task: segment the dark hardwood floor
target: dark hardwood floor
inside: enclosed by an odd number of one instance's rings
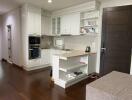
[[[48,69],[42,71],[36,72],[28,73],[25,71],[19,68],[14,65],[9,64],[6,62],[1,62],[0,65],[0,100],[85,100],[85,90],[86,84],[90,83],[90,82],[94,80],[90,79],[87,79],[75,85],[70,87],[65,90],[62,88],[53,84],[53,83],[50,79],[50,70]]]

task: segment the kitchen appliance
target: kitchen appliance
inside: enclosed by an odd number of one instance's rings
[[[85,52],[90,52],[91,50],[90,46],[87,46]]]
[[[38,36],[29,36],[29,59],[36,59],[41,57],[41,53],[40,44],[41,43],[40,38],[42,37]]]
[[[58,37],[54,39],[54,45],[55,47],[60,49],[64,49],[64,40],[62,38]]]
[[[40,38],[41,40],[40,36],[29,36],[29,43],[30,45],[35,44],[33,45],[40,44]]]

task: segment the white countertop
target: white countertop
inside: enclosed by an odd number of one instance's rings
[[[55,55],[60,57],[62,59],[67,59],[71,57],[83,56],[88,55],[92,55],[97,53],[91,52],[87,53],[83,51],[75,50],[71,50],[73,51],[66,51],[66,53],[59,54],[55,54]]]

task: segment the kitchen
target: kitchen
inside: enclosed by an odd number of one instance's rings
[[[75,54],[73,58],[77,59],[76,64],[78,67],[74,69],[80,69],[81,65],[86,70],[83,72],[87,72],[83,78],[78,78],[82,80],[83,79],[88,75],[94,72],[98,72],[98,69],[96,68],[97,64],[97,52],[99,48],[99,42],[100,38],[99,29],[99,16],[100,18],[99,7],[100,3],[96,1],[91,1],[86,3],[85,3],[78,5],[77,5],[63,9],[51,12],[41,8],[29,3],[27,3],[18,8],[11,11],[3,16],[2,15],[3,23],[3,28],[4,26],[3,32],[6,34],[2,34],[2,38],[4,42],[2,43],[3,47],[2,58],[14,64],[19,66],[27,71],[38,70],[36,69],[46,68],[50,66],[54,66],[52,68],[54,74],[54,70],[53,68],[57,65],[52,63],[54,63],[54,56],[56,55],[69,54],[67,55]],[[11,35],[10,39],[9,39],[8,35],[10,31],[8,29],[7,31],[9,25],[10,25]],[[6,40],[11,40],[10,46],[11,45],[10,50],[9,47],[8,43]],[[80,63],[82,59],[86,60],[83,62],[82,60],[82,63],[86,62],[88,64],[80,64]],[[9,57],[8,52],[10,52],[10,53],[12,57]],[[88,69],[91,69],[91,72],[88,72]],[[53,78],[54,80],[55,76],[53,73]],[[90,57],[93,60],[91,61],[90,62]],[[93,54],[94,58],[92,58]],[[88,66],[92,66],[91,68]],[[86,53],[84,52],[87,51]],[[68,86],[64,87],[65,88]]]
[[[128,92],[128,94],[122,89],[131,89],[128,84],[131,84],[130,76],[123,73],[132,74],[132,58],[131,47],[132,39],[131,28],[132,22],[130,21],[132,16],[131,12],[132,6],[132,1],[130,0],[125,1],[121,0],[89,0],[91,1],[83,0],[55,0],[37,0],[39,1],[29,0],[24,1],[22,0],[14,0],[10,1],[6,0],[2,0],[0,4],[0,73],[0,91],[4,91],[2,98],[11,97],[17,96],[23,99],[30,100],[30,99],[43,100],[44,97],[47,100],[89,100],[98,99],[102,100],[102,97],[107,99],[113,96],[109,90],[113,90],[112,93],[119,92],[121,91],[115,91],[121,89],[124,91],[121,96],[118,95],[120,98],[130,96]],[[107,89],[108,96],[103,94]],[[7,12],[4,4],[9,7]],[[97,98],[96,93],[100,94],[99,95]],[[99,92],[95,92],[98,88]],[[108,73],[112,73],[107,76]],[[10,5],[15,7],[8,6]],[[100,77],[102,76],[106,78]],[[120,79],[123,78],[124,80]]]
[[[77,54],[73,56],[80,56],[80,57],[85,55],[87,59],[84,60],[90,61],[88,59],[92,58],[92,62],[90,66],[90,62],[85,70],[91,69],[91,71],[87,72],[87,75],[96,72],[96,62],[98,47],[98,42],[100,37],[98,23],[99,25],[99,15],[100,17],[98,6],[99,6],[99,2],[95,1],[91,1],[86,3],[75,6],[52,12],[47,11],[35,6],[30,4],[26,4],[21,7],[22,21],[22,37],[23,41],[22,45],[23,49],[22,48],[23,60],[23,65],[22,65],[25,70],[29,71],[33,70],[47,67],[52,66],[53,72],[54,73],[54,65],[55,67],[54,60],[54,55],[58,54],[59,55],[64,54],[68,54],[70,55],[74,53]],[[80,60],[82,59],[84,58],[80,58]],[[54,74],[53,75],[54,78]]]

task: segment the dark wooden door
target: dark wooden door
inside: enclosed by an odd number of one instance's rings
[[[106,8],[103,10],[103,14],[102,31],[102,35],[101,52],[101,56],[100,71],[101,75],[104,75],[112,71],[118,71],[126,73],[130,73],[130,67],[131,57],[132,39],[132,6],[124,6],[122,7]]]

